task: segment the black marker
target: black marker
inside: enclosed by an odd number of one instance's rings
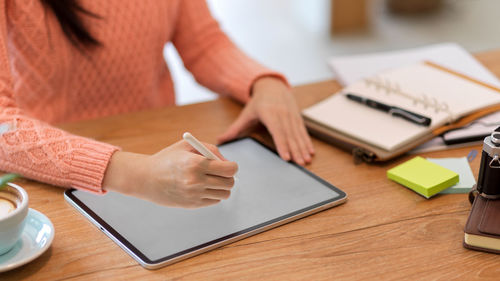
[[[380,110],[388,113],[394,116],[399,117],[419,125],[425,126],[429,126],[431,123],[431,118],[400,108],[395,106],[387,105],[383,103],[375,101],[374,100],[347,93],[346,96],[349,99],[368,106],[372,108]]]

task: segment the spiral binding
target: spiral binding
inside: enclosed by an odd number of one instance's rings
[[[448,114],[448,122],[452,122],[456,119],[452,112],[450,111],[449,106],[446,102],[442,102],[438,101],[435,97],[430,97],[424,94],[419,96],[408,92],[401,89],[400,85],[398,83],[390,81],[389,79],[379,76],[375,76],[373,77],[364,79],[365,86],[369,88],[372,87],[377,91],[381,91],[386,93],[388,95],[396,95],[401,97],[407,99],[411,100],[414,105],[417,106],[420,104],[427,110],[428,109],[433,110],[437,113],[443,112]]]

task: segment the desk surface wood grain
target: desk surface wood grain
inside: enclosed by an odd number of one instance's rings
[[[348,202],[339,206],[163,268],[152,271],[143,268],[64,200],[62,188],[26,180],[19,181],[30,194],[30,207],[39,210],[49,217],[55,226],[55,238],[50,249],[35,261],[12,271],[0,275],[0,280],[255,280],[409,279],[442,280],[458,279],[467,280],[490,278],[498,279],[500,275],[500,256],[467,250],[462,247],[463,231],[470,207],[465,194],[439,195],[429,201],[405,188],[386,179],[386,170],[412,157],[407,155],[386,163],[371,165],[354,165],[350,154],[318,140],[313,140],[317,153],[308,169],[345,191],[349,196]],[[242,107],[226,98],[215,101],[180,107],[173,107],[68,124],[58,126],[74,133],[117,145],[126,150],[143,153],[153,153],[180,139],[183,132],[187,130],[206,141],[213,142],[238,115]],[[306,107],[324,98],[339,89],[338,83],[330,81],[295,87],[294,92],[301,107]],[[478,54],[478,59],[496,74],[500,75],[500,50]],[[479,146],[421,154],[427,157],[465,157],[471,149],[482,150]],[[256,135],[267,144],[271,144],[270,138],[261,128]],[[470,165],[477,178],[480,160],[478,156]]]

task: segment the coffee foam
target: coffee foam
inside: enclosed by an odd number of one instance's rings
[[[0,219],[4,218],[5,217],[16,209],[20,202],[20,199],[17,194],[13,193],[9,188],[4,189],[6,190],[1,190],[0,193]]]
[[[2,198],[0,198],[0,219],[7,216],[9,213],[13,212],[16,208],[15,204],[9,200]]]

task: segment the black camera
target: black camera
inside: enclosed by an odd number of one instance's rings
[[[491,133],[491,135],[485,138],[484,141],[481,160],[479,174],[476,189],[479,195],[489,199],[500,199],[500,126]]]

